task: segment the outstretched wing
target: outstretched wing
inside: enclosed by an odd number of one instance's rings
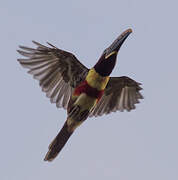
[[[100,116],[104,114],[108,114],[112,112],[118,111],[122,111],[125,109],[128,111],[135,109],[135,104],[138,103],[139,103],[139,99],[143,99],[143,97],[139,91],[142,89],[139,85],[141,85],[141,84],[135,81],[130,78],[124,76],[122,77],[111,77],[105,90],[104,94],[98,103],[90,114],[90,117],[95,116]]]
[[[42,89],[50,99],[51,103],[56,103],[56,107],[62,107],[66,109],[73,89],[82,81],[84,80],[88,72],[88,70],[84,65],[80,63],[74,55],[68,52],[61,50],[54,46],[48,43],[51,47],[47,47],[34,41],[32,42],[38,47],[34,49],[22,46],[18,46],[22,49],[17,52],[28,58],[24,59],[18,59],[18,60],[22,66],[29,69],[28,73],[32,74],[35,79],[39,80],[39,83]]]

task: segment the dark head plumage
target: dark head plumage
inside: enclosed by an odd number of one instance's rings
[[[94,67],[95,70],[102,76],[109,76],[111,73],[115,65],[117,57],[117,54],[119,50],[123,43],[132,31],[133,30],[129,29],[125,31],[108,47],[108,48],[104,50],[104,51],[100,58]]]

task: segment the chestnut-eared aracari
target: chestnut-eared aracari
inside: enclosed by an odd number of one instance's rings
[[[139,91],[142,89],[139,83],[126,76],[118,77],[109,77],[115,65],[118,53],[121,46],[132,31],[130,28],[121,34],[107,49],[105,49],[98,61],[93,68],[89,69],[82,64],[73,54],[60,49],[59,49],[48,42],[49,47],[43,45],[37,42],[33,41],[37,48],[31,48],[23,46],[18,46],[22,49],[17,51],[27,59],[18,59],[19,63],[24,67],[29,69],[28,73],[32,74],[34,78],[38,80],[43,92],[45,92],[46,96],[50,98],[51,103],[55,103],[58,108],[63,108],[67,110],[67,118],[61,130],[49,146],[49,150],[46,155],[44,161],[52,161],[58,154],[64,146],[69,138],[78,126],[84,122],[89,117],[95,116],[100,116],[104,114],[108,114],[112,112],[125,110],[129,111],[135,108],[135,104],[139,102],[143,97]]]

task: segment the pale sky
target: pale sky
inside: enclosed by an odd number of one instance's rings
[[[0,5],[1,24],[0,28],[1,36],[0,41],[1,47],[0,76],[1,84],[0,103],[1,115],[0,136],[1,147],[0,180],[56,180],[60,179],[66,180],[71,179],[84,180],[99,179],[106,180],[110,179],[115,180],[178,180],[178,174],[178,94],[178,34],[178,9],[178,4],[176,0],[165,1],[161,0],[114,0],[106,1],[102,0],[48,1],[39,0],[19,1],[1,0]],[[33,79],[31,75],[27,74],[27,70],[22,68],[15,59],[22,57],[16,51],[19,45],[33,46],[30,40],[35,40],[41,43],[49,42],[60,48],[74,53],[81,62],[89,68],[94,65],[105,48],[109,46],[115,38],[127,28],[132,28],[133,32],[127,39],[121,49],[117,59],[117,64],[111,76],[121,76],[126,75],[143,84],[142,94],[146,98],[137,105],[137,109],[130,112],[118,112],[97,118],[90,118],[77,129],[57,158],[52,163],[44,162],[43,159],[48,149],[49,144],[59,131],[66,119],[66,112],[62,109],[57,109],[42,92],[37,81]]]

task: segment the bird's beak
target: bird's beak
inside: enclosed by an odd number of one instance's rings
[[[122,33],[110,46],[106,49],[105,57],[106,59],[112,55],[114,54],[118,54],[117,53],[119,50],[123,43],[129,35],[131,32],[132,34],[132,29],[128,29]]]

